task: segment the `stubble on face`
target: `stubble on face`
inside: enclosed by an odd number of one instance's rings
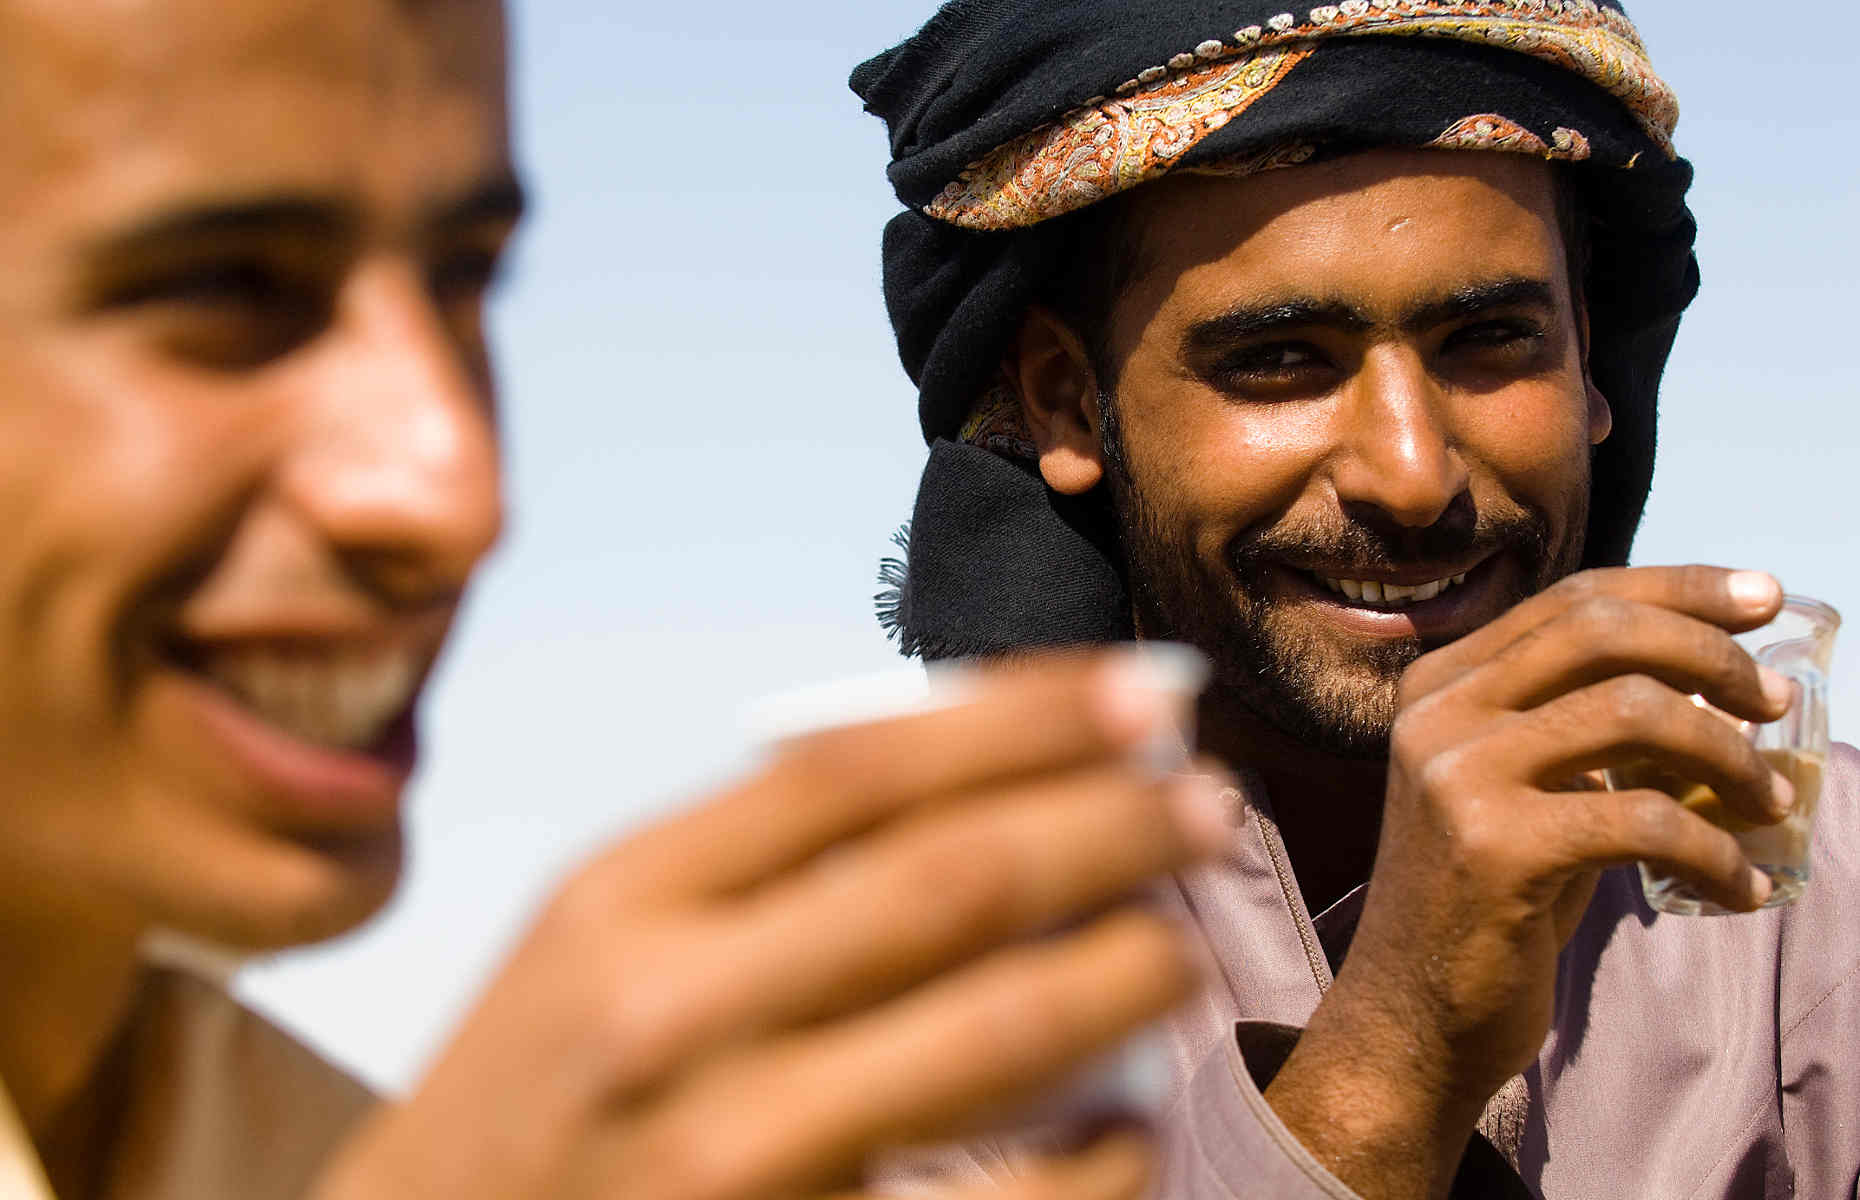
[[[1115,395],[1100,393],[1098,404],[1111,498],[1138,630],[1141,637],[1190,643],[1211,657],[1213,669],[1210,697],[1216,704],[1247,711],[1275,732],[1326,755],[1356,761],[1386,758],[1403,672],[1426,652],[1436,648],[1413,636],[1351,646],[1292,619],[1266,579],[1267,563],[1349,561],[1369,570],[1397,570],[1408,564],[1508,555],[1524,568],[1504,604],[1507,609],[1579,568],[1587,519],[1586,490],[1570,526],[1574,535],[1553,547],[1549,515],[1524,505],[1479,511],[1464,496],[1435,524],[1415,531],[1378,528],[1346,518],[1321,525],[1284,523],[1248,531],[1228,544],[1223,576],[1205,569],[1179,527],[1171,524],[1131,474],[1122,445]]]

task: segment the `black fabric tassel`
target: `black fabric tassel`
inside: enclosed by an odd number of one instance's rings
[[[930,660],[999,656],[1034,648],[1130,640],[1129,603],[1108,515],[1097,497],[1073,498],[1052,493],[1032,468],[974,446],[939,440],[933,445],[911,522],[893,539],[903,555],[881,561],[878,616],[905,655]]]
[[[891,542],[899,551],[898,556],[886,556],[880,560],[877,580],[882,589],[874,595],[876,615],[889,640],[899,641],[901,653],[908,657],[916,656],[914,641],[906,630],[905,596],[907,587],[910,544],[910,522],[905,522],[892,536]]]

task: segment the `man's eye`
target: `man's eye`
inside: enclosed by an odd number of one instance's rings
[[[171,305],[218,309],[239,308],[276,309],[300,306],[308,302],[307,289],[295,286],[269,265],[253,261],[227,261],[200,265],[143,280],[123,288],[110,300],[113,306]]]
[[[1223,374],[1271,374],[1284,373],[1319,365],[1321,360],[1313,348],[1298,343],[1282,343],[1250,348],[1230,355],[1222,360],[1219,369]]]
[[[1456,330],[1447,339],[1445,349],[1492,350],[1522,352],[1536,349],[1543,342],[1544,330],[1534,323],[1516,320],[1482,322]]]
[[[258,259],[228,259],[177,269],[129,283],[109,297],[108,307],[135,315],[170,354],[211,368],[233,370],[262,366],[301,345],[327,324],[334,302],[325,288]]]
[[[1238,349],[1220,358],[1206,376],[1209,383],[1219,389],[1241,395],[1263,398],[1278,395],[1303,395],[1328,388],[1333,380],[1332,363],[1319,348],[1305,342],[1277,342]]]
[[[428,271],[428,285],[433,295],[443,304],[464,300],[474,300],[484,295],[496,281],[500,264],[500,256],[495,250],[472,248],[452,252],[434,263]]]

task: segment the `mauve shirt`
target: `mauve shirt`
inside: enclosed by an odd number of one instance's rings
[[[1860,1195],[1860,753],[1842,744],[1831,756],[1816,820],[1812,882],[1798,903],[1756,914],[1713,918],[1660,915],[1646,907],[1634,869],[1608,871],[1560,963],[1554,1023],[1534,1065],[1492,1100],[1454,1189],[1454,1197],[1534,1196],[1548,1200],[1768,1200]],[[1163,1125],[1166,1200],[1305,1199],[1355,1196],[1301,1148],[1260,1095],[1318,1003],[1354,926],[1360,889],[1314,920],[1305,907],[1263,793],[1253,785],[1234,798],[1234,846],[1225,861],[1182,875],[1164,899],[1202,932],[1218,967],[1216,981],[1168,1026],[1176,1077]],[[1011,1154],[986,1141],[937,1162],[961,1175],[1011,1175]]]

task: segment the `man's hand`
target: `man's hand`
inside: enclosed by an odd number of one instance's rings
[[[1735,813],[1755,823],[1774,824],[1793,804],[1793,789],[1731,724],[1692,704],[1691,693],[1744,720],[1773,721],[1787,710],[1791,691],[1783,678],[1757,666],[1729,635],[1766,624],[1780,610],[1781,590],[1768,575],[1689,567],[1590,572],[1570,578],[1476,632],[1418,661],[1405,676],[1392,742],[1383,826],[1363,917],[1339,977],[1266,1096],[1276,1112],[1317,1157],[1363,1195],[1378,1197],[1444,1196],[1471,1131],[1490,1095],[1534,1059],[1552,1022],[1557,956],[1582,919],[1603,868],[1643,860],[1690,880],[1719,903],[1740,911],[1759,907],[1771,889],[1730,836],[1657,791],[1607,792],[1583,785],[1587,772],[1648,758],[1712,786]]]
[[[857,1186],[876,1151],[957,1133],[978,1115],[1026,1098],[1182,1000],[1197,976],[1182,933],[1124,900],[1141,883],[1225,844],[1217,777],[1158,777],[1135,753],[1170,717],[1175,704],[1130,657],[1110,655],[1018,671],[983,686],[970,702],[924,715],[821,733],[787,744],[759,776],[604,853],[561,889],[417,1093],[373,1119],[328,1172],[319,1200],[395,1197],[716,1200],[819,1195]],[[1052,1160],[997,1197],[1136,1198],[1146,1184],[1148,1147],[1125,1132]]]

